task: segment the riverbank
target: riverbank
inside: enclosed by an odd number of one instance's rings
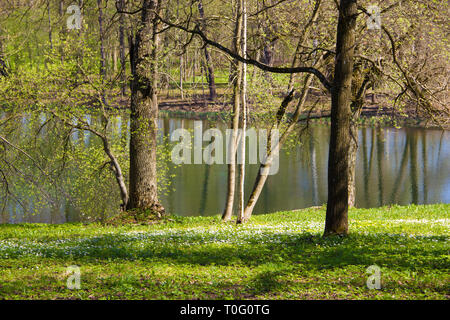
[[[231,121],[231,116],[232,104],[226,99],[220,97],[214,102],[208,100],[206,96],[199,95],[189,98],[174,97],[172,98],[162,97],[159,103],[159,113],[160,117],[179,118],[201,120],[224,121]],[[367,99],[360,116],[356,121],[357,125],[363,127],[367,126],[390,127],[415,127],[435,129],[442,129],[450,130],[449,123],[441,123],[440,126],[433,122],[422,118],[416,113],[416,109],[412,107],[406,109],[398,110],[392,107],[390,102],[385,98],[379,98],[376,104]],[[307,122],[317,124],[330,124],[330,102],[328,98],[320,96],[308,100],[308,105],[301,114],[298,122],[305,123]],[[254,122],[258,122],[258,119],[263,122],[267,122],[267,115],[269,114],[266,108],[262,110],[257,106],[250,104],[249,106],[250,112],[249,117],[250,125]],[[294,103],[289,107],[286,111],[286,120],[290,121],[294,114]],[[126,101],[121,101],[120,105],[124,107],[128,105]],[[311,113],[310,108],[315,103],[314,111]],[[278,107],[282,99],[280,98],[276,105]]]
[[[179,95],[169,96],[163,90],[159,100],[159,117],[164,118],[178,118],[198,120],[225,121],[230,123],[232,106],[231,99],[228,95],[219,94],[215,101],[210,101],[205,94],[195,94],[183,98]],[[391,106],[392,102],[385,97],[379,97],[376,103],[372,102],[367,98],[360,116],[356,121],[357,125],[361,127],[373,126],[380,127],[414,127],[450,130],[450,125],[448,121],[442,121],[438,123],[419,117],[416,108],[412,106],[399,110]],[[299,119],[299,123],[330,124],[330,98],[325,95],[313,95],[308,101]],[[260,122],[267,123],[268,116],[274,116],[282,100],[282,96],[277,96],[274,108],[261,107],[257,104],[249,103],[249,125]],[[121,112],[129,111],[130,99],[129,95],[123,96],[116,89],[106,96],[107,108]],[[64,101],[64,103],[72,103],[78,106],[87,106],[93,110],[99,107],[96,94],[92,93],[91,97],[87,96],[86,101]],[[285,120],[290,121],[294,114],[295,102],[286,109]],[[9,108],[17,108],[14,103],[2,101],[0,105],[0,109],[6,112]],[[54,99],[50,98],[42,103],[49,104],[55,103]],[[314,105],[313,110],[310,108]]]
[[[224,121],[231,121],[231,114],[232,104],[227,99],[219,98],[214,102],[208,100],[206,96],[198,95],[190,98],[181,99],[180,97],[166,98],[162,98],[159,104],[159,113],[161,117],[180,118],[201,120]],[[360,116],[356,121],[359,126],[403,127],[441,128],[434,123],[421,118],[416,114],[416,109],[412,107],[407,109],[399,110],[392,108],[391,103],[385,98],[379,98],[376,104],[367,99]],[[308,100],[308,105],[301,114],[299,121],[303,123],[330,124],[330,104],[329,97],[319,95],[312,97]],[[255,105],[249,104],[250,113],[249,118],[250,123],[257,121],[259,117],[262,122],[267,122],[267,108],[261,110]],[[294,108],[295,102],[286,111],[286,118],[288,122],[294,115]],[[315,107],[313,113],[309,110],[314,103]],[[277,106],[282,102],[280,96]],[[447,125],[443,124],[445,129],[450,129]],[[127,104],[122,101],[121,105],[126,106]]]
[[[53,225],[36,224],[0,225],[0,298],[5,299],[449,299],[450,265],[448,240],[450,236],[449,220],[450,204],[420,206],[398,206],[373,209],[352,209],[349,214],[350,235],[345,238],[321,238],[325,214],[325,207],[253,216],[251,223],[241,226],[221,223],[219,217],[176,217],[164,223],[150,226],[110,226],[73,224]],[[381,290],[368,290],[366,283],[370,274],[365,271],[371,265],[381,266]],[[65,286],[69,275],[66,268],[72,265],[80,266],[80,290],[70,290]]]

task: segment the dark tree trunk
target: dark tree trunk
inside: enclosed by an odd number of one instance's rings
[[[159,9],[159,0],[142,0],[141,20],[135,32],[134,39],[130,37],[130,60],[132,80],[130,86],[131,90],[130,141],[130,184],[129,191],[130,195],[127,209],[149,209],[159,215],[164,212],[164,208],[159,204],[157,190],[156,153],[157,143],[156,138],[157,130],[158,105],[156,92],[157,86],[158,20],[153,10]]]
[[[9,76],[8,75],[8,70],[3,54],[3,38],[2,40],[3,35],[3,31],[0,27],[0,76],[5,77]]]
[[[350,128],[351,110],[350,106],[352,95],[351,87],[354,61],[355,30],[357,14],[357,9],[356,0],[340,0],[339,20],[337,30],[336,57],[334,79],[332,91],[331,122],[331,128],[329,154],[328,175],[328,199],[326,215],[326,221],[324,235],[346,235],[348,231],[348,158],[350,139]]]
[[[120,47],[119,52],[121,68],[121,92],[122,96],[125,96],[126,92],[126,71],[125,48],[125,28],[124,13],[120,13],[119,20],[119,45]],[[119,0],[118,2],[120,10],[124,11],[125,7],[124,4],[124,0]]]
[[[273,64],[274,55],[273,52],[273,43],[269,42],[267,42],[264,47],[263,49],[262,62],[263,63],[269,66],[272,66]]]
[[[261,62],[272,67],[274,59],[274,48],[276,40],[273,38],[274,32],[274,25],[272,25],[267,11],[266,10],[261,22],[261,26],[263,33],[262,53],[261,58]]]
[[[53,50],[52,27],[51,14],[50,5],[50,1],[48,1],[47,6],[48,21],[49,27],[49,38],[50,48]]]
[[[204,50],[206,64],[207,76],[209,88],[209,93],[210,91],[209,98],[211,100],[215,100],[216,96],[216,88],[215,83],[214,70],[208,48],[205,45]],[[204,12],[202,0],[198,1],[198,7],[200,16],[202,23],[203,31],[205,31],[206,27],[206,22],[204,19]]]
[[[61,62],[65,61],[64,60],[64,43],[66,39],[66,30],[65,25],[63,22],[60,30],[59,33],[59,43],[60,41],[59,50],[61,58]],[[64,13],[64,2],[65,1],[61,0],[59,2],[59,17],[60,21],[63,21]]]
[[[214,73],[214,69],[209,52],[206,47],[205,47],[204,51],[206,63],[207,76],[208,80],[209,92],[210,93],[209,98],[211,101],[215,100],[217,96],[216,91],[215,78]]]
[[[99,30],[100,50],[100,66],[99,73],[101,80],[102,85],[101,92],[101,98],[103,103],[105,103],[105,95],[103,85],[104,81],[106,77],[106,67],[105,50],[104,45],[103,24],[103,19],[102,0],[97,0],[97,4],[99,12],[98,13]]]
[[[0,76],[7,77],[8,75],[8,69],[0,52]]]

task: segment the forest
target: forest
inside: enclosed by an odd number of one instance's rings
[[[450,128],[449,73],[449,2],[431,0],[0,0],[0,299],[142,299],[199,300],[449,299]]]

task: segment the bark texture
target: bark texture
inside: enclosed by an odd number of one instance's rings
[[[328,198],[324,236],[331,235],[346,235],[348,231],[348,170],[349,166],[348,155],[350,144],[350,128],[351,110],[350,106],[352,95],[351,89],[354,60],[355,32],[357,13],[357,5],[356,0],[340,0],[339,17],[337,32],[336,57],[334,77],[332,91],[331,122],[331,127],[328,170]]]
[[[133,39],[130,36],[130,61],[132,78],[130,83],[131,91],[130,140],[130,175],[129,198],[127,209],[149,209],[160,214],[164,212],[164,208],[159,204],[157,190],[156,153],[157,143],[156,139],[157,131],[158,104],[156,91],[157,85],[158,19],[154,12],[159,10],[159,0],[142,0],[141,19]]]
[[[228,166],[227,192],[225,208],[222,217],[222,221],[228,221],[231,219],[233,212],[236,182],[236,156],[237,138],[239,123],[239,119],[241,99],[242,67],[242,63],[234,60],[235,73],[235,77],[233,80],[234,89],[233,94],[233,108],[232,131],[229,147],[229,158],[230,162]],[[236,11],[236,21],[233,45],[234,43],[234,50],[238,55],[242,56],[241,37],[242,34],[243,18],[242,12],[243,6],[242,0],[238,0],[237,3],[238,7]]]
[[[242,70],[241,102],[242,109],[240,121],[240,127],[242,128],[241,147],[241,151],[239,169],[239,179],[238,214],[237,223],[241,223],[241,221],[245,219],[245,202],[245,170],[246,148],[247,107],[246,97],[247,93],[247,65],[243,63]],[[247,55],[247,0],[242,0],[243,10],[243,16],[242,41],[242,52],[245,59]]]

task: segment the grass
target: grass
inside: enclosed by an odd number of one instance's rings
[[[249,224],[241,226],[220,223],[219,217],[176,218],[165,223],[151,226],[110,226],[73,224],[55,225],[34,224],[0,225],[0,298],[7,299],[450,299],[449,218],[450,204],[421,206],[397,206],[372,209],[354,209],[349,212],[350,235],[344,238],[336,237],[322,238],[325,208],[317,208],[255,216]],[[365,270],[373,264],[381,267],[381,290],[369,290],[365,284],[369,275]],[[66,267],[77,264],[81,271],[81,290],[69,290],[66,286],[68,275]]]

